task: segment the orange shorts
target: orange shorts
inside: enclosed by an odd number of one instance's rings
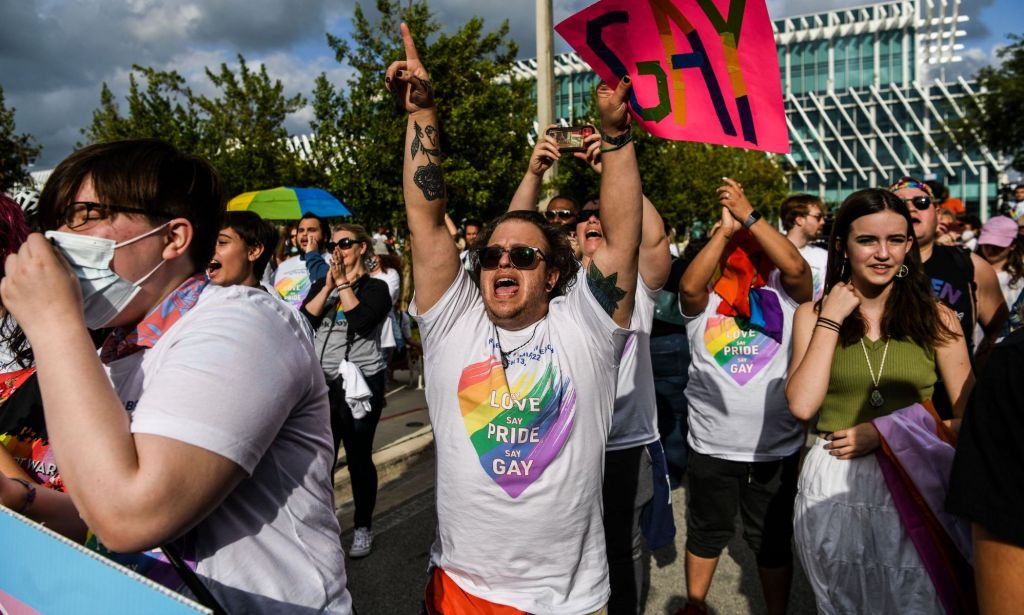
[[[529,615],[522,610],[509,606],[494,603],[472,595],[462,590],[441,568],[435,568],[425,591],[424,602],[427,615]]]

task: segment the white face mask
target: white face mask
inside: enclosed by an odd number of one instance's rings
[[[975,234],[973,230],[967,229],[969,230],[964,230],[961,234],[961,240],[965,242],[969,241],[974,238]]]
[[[126,280],[110,269],[115,250],[155,234],[168,226],[169,222],[136,237],[120,243],[107,239],[74,233],[51,231],[45,232],[45,237],[53,242],[70,264],[80,283],[83,299],[85,322],[89,329],[103,328],[121,313],[141,290],[141,286],[166,262],[162,259],[151,271],[135,282]]]

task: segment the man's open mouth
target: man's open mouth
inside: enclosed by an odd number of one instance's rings
[[[495,297],[502,298],[508,298],[513,296],[518,292],[519,284],[516,280],[510,277],[499,277],[494,284],[494,291]]]

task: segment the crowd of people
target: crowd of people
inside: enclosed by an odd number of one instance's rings
[[[371,554],[378,475],[371,454],[390,372],[402,352],[423,349],[428,410],[435,438],[437,531],[422,597],[425,614],[642,613],[646,572],[640,555],[676,541],[670,491],[681,483],[686,487],[685,614],[703,614],[720,555],[739,528],[755,559],[767,613],[786,613],[796,556],[808,577],[821,613],[1012,613],[1024,598],[1024,533],[1014,514],[1021,499],[1024,389],[1014,370],[1023,357],[1024,216],[972,220],[942,186],[903,177],[888,187],[855,191],[832,213],[813,195],[792,195],[779,205],[781,231],[752,205],[739,181],[725,177],[714,196],[721,214],[707,237],[691,240],[680,253],[641,183],[628,108],[630,79],[597,88],[599,129],[576,155],[599,176],[600,192],[582,199],[557,195],[539,212],[543,175],[563,154],[554,138],[541,134],[507,212],[489,222],[466,220],[459,229],[448,215],[435,91],[404,24],[405,58],[388,67],[384,84],[407,114],[402,178],[412,279],[402,280],[398,242],[390,231],[307,216],[280,228],[249,212],[224,212],[221,186],[209,163],[157,140],[133,140],[86,146],[57,166],[38,199],[40,229],[29,229],[19,204],[0,198],[0,334],[0,503],[222,613],[352,613],[359,599],[347,590],[344,558]],[[353,540],[343,551],[331,484],[341,449],[352,480]],[[399,299],[403,282],[416,290],[406,315]]]

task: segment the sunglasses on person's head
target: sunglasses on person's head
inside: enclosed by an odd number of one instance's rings
[[[526,246],[515,246],[509,249],[498,246],[490,246],[476,250],[477,258],[482,269],[491,270],[498,268],[503,254],[508,253],[511,265],[517,269],[526,270],[533,269],[545,258],[543,252],[538,248]]]
[[[903,199],[904,203],[912,206],[918,210],[922,211],[928,209],[932,205],[932,201],[931,197],[925,196],[922,195]]]
[[[551,222],[558,220],[568,221],[573,219],[577,216],[573,210],[560,209],[558,210],[546,210],[544,213],[546,219]]]
[[[336,242],[332,241],[327,242],[326,247],[327,251],[333,251],[335,247],[339,248],[343,250],[347,250],[360,242],[349,238],[342,238]]]

